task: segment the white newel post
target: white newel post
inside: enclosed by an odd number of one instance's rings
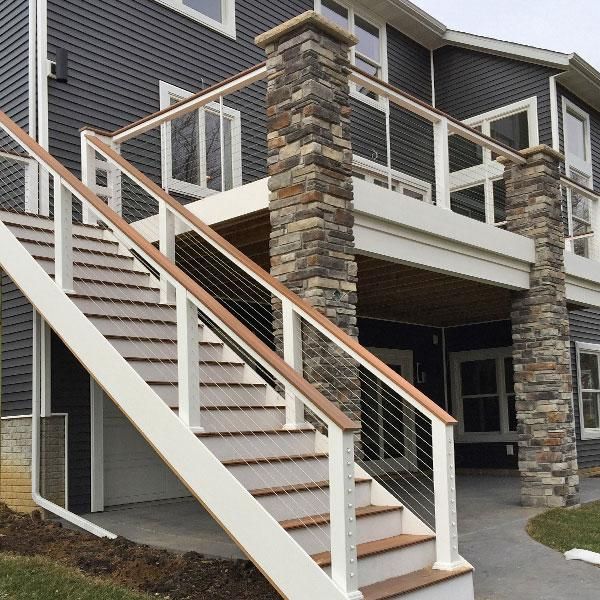
[[[433,124],[434,142],[435,184],[436,182],[436,205],[441,208],[447,209],[451,209],[450,196],[450,179],[448,118],[441,118],[438,122]]]
[[[24,180],[25,202],[25,211],[32,214],[40,214],[39,183],[39,166],[36,160],[31,159],[26,162],[24,168]]]
[[[465,562],[458,553],[458,540],[455,467],[454,458],[454,425],[444,423],[438,420],[432,420],[433,473],[435,505],[436,559],[435,568],[441,570],[452,570]]]
[[[198,308],[189,300],[187,290],[178,284],[176,291],[178,378],[178,413],[180,418],[192,431],[202,433],[200,410],[199,339]]]
[[[175,265],[175,216],[163,200],[159,200],[159,250],[165,256]],[[160,276],[160,303],[171,303],[175,301],[175,288],[164,276]]]
[[[115,165],[111,161],[107,161],[107,169],[106,173],[107,181],[108,204],[111,209],[121,216],[123,216],[122,195],[122,177],[121,170]],[[115,152],[120,154],[120,145],[112,142],[110,139],[103,139]]]
[[[333,580],[345,593],[348,600],[359,600],[364,597],[358,588],[357,530],[356,524],[354,455],[354,432],[341,430],[338,426],[330,424],[328,428],[330,496],[331,575]]]
[[[96,191],[96,153],[92,146],[87,142],[87,135],[94,135],[94,132],[84,129],[81,133],[81,179],[83,184],[95,193]],[[97,225],[97,214],[92,210],[88,203],[84,202],[82,206],[82,220],[84,224]]]
[[[62,180],[58,176],[54,176],[54,213],[55,235],[55,283],[65,291],[73,291],[73,248],[72,225],[72,194],[63,184]]]
[[[291,301],[283,297],[282,304],[282,311],[283,349],[284,359],[294,370],[301,375],[303,371],[301,318],[295,310]],[[286,429],[294,429],[305,425],[304,412],[304,404],[295,394],[290,388],[286,386],[285,394],[286,410]]]

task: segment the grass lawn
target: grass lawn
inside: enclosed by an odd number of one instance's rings
[[[577,509],[554,509],[538,515],[529,521],[527,529],[530,536],[543,544],[561,552],[576,548],[588,550],[600,553],[600,502],[594,502]]]
[[[150,596],[143,595],[123,589],[109,583],[85,576],[74,570],[59,565],[41,557],[26,557],[0,554],[0,600],[150,600]]]

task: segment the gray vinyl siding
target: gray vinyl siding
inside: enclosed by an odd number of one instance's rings
[[[576,342],[582,342],[600,345],[600,310],[581,310],[570,312],[571,354],[575,424],[577,436],[578,462],[580,468],[587,468],[600,466],[600,439],[581,440],[581,427],[579,411],[576,347]]]
[[[539,133],[540,143],[551,145],[551,122],[549,77],[558,72],[550,68],[525,62],[451,46],[446,46],[434,51],[434,61],[436,106],[461,120],[535,96],[537,96]]]
[[[28,44],[28,21],[29,15],[28,0],[3,0],[0,5],[0,109],[19,124],[23,128],[27,129],[29,108],[28,101],[28,65],[29,61]]]
[[[1,404],[2,416],[13,416],[31,414],[32,384],[32,308],[16,286],[4,273],[1,277],[1,289],[2,295],[1,316],[2,330],[1,343],[2,359]]]

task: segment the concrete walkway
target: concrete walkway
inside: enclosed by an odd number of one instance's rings
[[[565,560],[562,555],[535,542],[526,534],[525,525],[540,510],[523,508],[519,504],[519,477],[501,477],[473,476],[458,478],[458,495],[460,546],[462,555],[475,566],[476,600],[600,600],[600,569],[583,563]],[[171,501],[140,504],[85,516],[90,520],[133,541],[178,551],[196,551],[207,555],[240,558],[244,555],[196,501],[186,499]],[[582,501],[600,500],[600,478],[582,480]]]

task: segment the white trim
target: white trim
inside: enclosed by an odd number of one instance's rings
[[[104,484],[104,393],[101,388],[91,376],[90,378],[90,403],[91,425],[91,512],[102,512],[105,507]]]
[[[201,12],[183,4],[183,0],[155,0],[155,1],[168,7],[214,30],[234,39],[236,38],[235,0],[221,0],[221,6],[223,21],[220,22],[206,15]]]
[[[558,107],[557,86],[556,79],[557,75],[556,74],[549,77],[550,106],[551,116],[551,127],[552,147],[555,151],[560,152],[559,118]]]
[[[600,360],[600,344],[595,344],[580,342],[575,342],[576,352],[577,384],[577,392],[579,409],[580,431],[580,436],[582,440],[593,439],[600,439],[600,427],[596,429],[588,428],[584,427],[583,405],[581,380],[580,357],[581,352],[599,355],[598,356],[598,360]]]
[[[200,176],[205,185],[198,185],[172,178],[171,137],[171,122],[161,124],[161,163],[162,187],[167,191],[177,192],[191,197],[204,198],[219,192],[208,187],[205,182],[206,172],[205,110],[212,112],[220,115],[222,109],[223,116],[231,122],[232,180],[232,188],[239,187],[242,183],[241,112],[213,101],[198,109],[199,129],[199,158]],[[173,97],[184,99],[194,94],[189,91],[161,80],[159,84],[160,109],[168,108]],[[223,169],[221,172],[222,182],[224,178]],[[220,155],[223,156],[223,148]]]
[[[512,357],[512,347],[499,347],[456,352],[452,352],[448,354],[450,362],[452,406],[453,416],[458,420],[457,441],[463,443],[510,442],[518,442],[518,433],[509,430],[507,394],[509,393],[505,388],[503,359]],[[462,401],[460,367],[463,362],[487,359],[495,359],[496,363],[497,395],[499,399],[500,419],[500,432],[465,432],[464,427],[463,405]]]
[[[28,46],[28,132],[32,138],[37,139],[37,15],[37,0],[29,0],[28,9],[28,27],[29,31]]]
[[[580,107],[563,96],[562,101],[563,132],[564,142],[564,150],[567,176],[570,176],[569,169],[574,168],[583,175],[591,178],[592,172],[591,130],[589,113],[582,109]],[[584,140],[586,161],[569,154],[568,133],[566,123],[568,113],[572,114],[583,121],[584,127]]]
[[[48,52],[47,29],[47,0],[36,0],[36,35],[37,39],[36,48],[36,75],[37,83],[36,87],[37,105],[37,140],[41,147],[49,151],[49,118],[48,113],[49,109],[48,90],[48,63],[47,56]],[[49,209],[49,175],[45,169],[39,168],[39,186],[38,209],[39,214],[47,216],[50,214]]]
[[[431,105],[436,108],[436,101],[435,78],[434,54],[435,53],[431,49],[430,52],[430,65],[431,87]]]

